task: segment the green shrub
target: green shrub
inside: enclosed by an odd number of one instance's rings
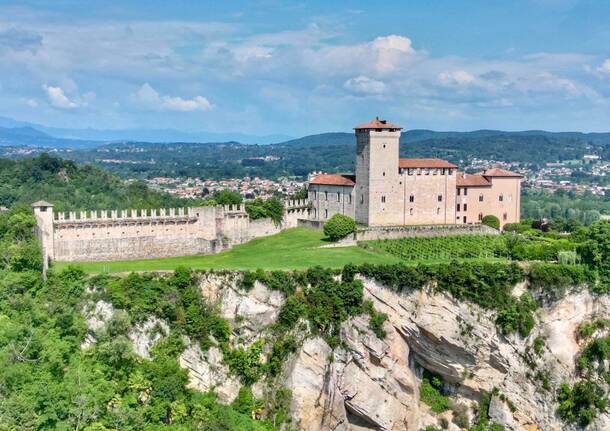
[[[369,314],[369,325],[371,329],[379,339],[384,339],[387,335],[383,327],[383,325],[388,318],[387,314],[378,312],[375,309],[372,300],[368,300],[363,303],[363,308],[366,313]]]
[[[274,197],[275,198],[265,199],[265,200],[258,198],[254,200],[248,201],[245,204],[246,211],[251,219],[254,220],[265,218],[271,218],[276,224],[280,224],[282,222],[285,210],[282,201]]]
[[[239,391],[237,396],[231,404],[231,406],[235,411],[251,416],[255,413],[261,411],[265,403],[261,400],[258,400],[252,393],[251,387],[246,386],[242,386]]]
[[[251,385],[255,383],[262,377],[264,370],[264,365],[259,361],[264,343],[261,339],[246,349],[242,348],[230,349],[225,348],[223,352],[224,356],[224,360],[232,374],[238,376],[244,385]]]
[[[451,403],[449,398],[441,393],[442,387],[442,381],[440,377],[425,370],[420,389],[420,400],[429,406],[434,413],[441,413],[451,408]]]
[[[500,227],[500,221],[497,216],[491,215],[487,215],[482,218],[481,223],[484,225],[486,225],[495,229],[499,229]]]
[[[501,308],[498,313],[496,320],[496,324],[500,327],[501,331],[506,334],[517,332],[525,338],[530,333],[534,325],[533,311],[537,310],[537,304],[533,297],[527,292],[522,294],[518,301],[512,301]]]
[[[558,415],[565,421],[571,423],[577,423],[581,426],[586,427],[596,416],[598,412],[605,411],[608,405],[608,400],[602,387],[591,381],[587,380],[578,382],[571,387],[567,384],[562,384],[557,396],[557,401],[559,402]]]
[[[356,231],[356,222],[351,218],[347,216],[340,214],[335,214],[325,223],[323,229],[326,236],[332,241],[337,241],[343,238]]]
[[[530,284],[530,289],[546,297],[551,300],[562,298],[568,289],[585,284],[595,285],[596,274],[586,266],[582,265],[550,264],[542,263],[538,263],[530,266],[528,273],[528,277]]]

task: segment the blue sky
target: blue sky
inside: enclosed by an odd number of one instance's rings
[[[62,128],[166,128],[259,134],[281,133],[294,136],[329,131],[342,131],[379,114],[408,128],[428,128],[436,130],[470,130],[484,128],[610,131],[610,1],[544,0],[315,1],[299,2],[272,0],[250,1],[17,1],[0,0],[0,115]]]

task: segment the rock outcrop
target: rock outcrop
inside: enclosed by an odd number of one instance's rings
[[[371,280],[363,280],[365,297],[372,300],[376,310],[387,314],[388,318],[383,327],[387,335],[382,341],[370,330],[368,316],[356,316],[343,323],[340,333],[340,346],[332,350],[321,337],[306,336],[296,352],[288,357],[274,382],[260,381],[252,389],[257,396],[273,392],[267,383],[283,387],[291,391],[292,426],[307,431],[423,430],[427,425],[457,431],[461,429],[459,425],[474,418],[483,396],[490,396],[488,414],[490,421],[503,425],[506,430],[557,430],[576,429],[563,423],[556,414],[555,389],[563,382],[573,383],[576,378],[575,362],[581,347],[574,333],[581,322],[610,315],[610,296],[597,297],[585,292],[572,293],[537,312],[536,325],[529,337],[505,336],[496,329],[494,313],[468,303],[456,301],[449,295],[421,290],[399,295]],[[232,327],[231,345],[244,347],[267,336],[269,327],[275,323],[284,300],[282,293],[270,290],[257,281],[249,292],[240,288],[238,274],[208,274],[201,275],[200,284],[204,298],[216,307]],[[179,358],[180,364],[188,370],[190,387],[203,391],[216,391],[220,402],[229,403],[237,397],[241,384],[224,363],[220,349],[213,347],[203,352],[199,346],[185,339],[186,349]],[[439,375],[443,382],[443,392],[450,397],[455,408],[441,413],[435,413],[419,399],[423,369]],[[133,327],[128,335],[137,353],[146,358],[155,342],[170,329],[163,322],[152,318]],[[89,333],[87,343],[95,342],[95,335],[116,312],[109,303],[97,302],[87,314]],[[600,414],[588,429],[593,431],[610,430],[610,414]],[[543,348],[533,353],[534,339],[544,340]],[[527,286],[518,286],[522,292]]]

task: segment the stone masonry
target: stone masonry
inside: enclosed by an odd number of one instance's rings
[[[250,220],[243,204],[235,206],[206,206],[200,207],[142,210],[109,210],[72,212],[68,213],[54,212],[52,203],[41,201],[32,204],[37,223],[37,233],[42,245],[45,260],[70,261],[104,261],[155,258],[216,253],[255,238],[274,234],[284,229],[297,226],[297,219],[308,219],[308,201],[285,201],[286,210],[283,221],[277,225],[270,219]]]
[[[310,220],[323,222],[335,214],[343,214],[353,218],[363,226],[376,227],[385,226],[479,224],[485,215],[496,215],[502,224],[520,222],[520,199],[521,175],[501,169],[489,169],[477,174],[466,174],[457,171],[458,166],[445,160],[429,158],[425,159],[399,158],[399,142],[402,128],[379,118],[355,127],[356,147],[356,175],[323,174],[313,175],[309,180],[308,197],[311,205]]]

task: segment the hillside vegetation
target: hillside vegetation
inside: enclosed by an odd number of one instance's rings
[[[9,207],[16,204],[28,205],[38,200],[45,200],[55,204],[57,211],[101,209],[154,208],[184,206],[185,201],[150,189],[143,182],[133,182],[127,183],[108,171],[91,165],[78,165],[73,162],[44,154],[34,158],[19,160],[0,159],[0,205]]]
[[[16,208],[0,216],[0,241],[3,250],[0,267],[0,357],[4,366],[0,374],[3,401],[0,405],[0,430],[80,429],[90,431],[157,429],[181,430],[271,431],[292,423],[288,412],[291,395],[278,381],[284,363],[310,337],[319,337],[332,349],[341,349],[342,328],[350,319],[365,315],[371,332],[381,339],[386,338],[386,316],[364,299],[362,276],[378,282],[384,289],[402,295],[421,290],[448,294],[457,301],[475,304],[492,316],[499,331],[508,337],[528,337],[536,325],[536,311],[542,302],[561,299],[569,290],[587,288],[601,295],[609,292],[610,223],[599,222],[578,234],[583,265],[548,263],[533,264],[526,269],[509,262],[458,262],[384,265],[364,263],[344,265],[340,271],[315,267],[299,271],[247,271],[237,274],[218,273],[235,279],[234,288],[248,293],[259,281],[285,298],[281,303],[276,320],[250,345],[239,344],[244,328],[239,327],[239,318],[229,323],[201,293],[197,274],[181,266],[172,274],[134,274],[124,277],[104,275],[88,279],[78,267],[54,268],[46,281],[41,278],[41,260],[38,244],[31,234],[34,221],[29,211]],[[566,422],[586,425],[607,408],[608,338],[596,335],[606,327],[605,321],[596,321],[578,331],[587,341],[578,360],[578,375],[575,384],[564,383],[556,394],[548,391],[548,398],[557,401],[558,413]],[[187,389],[188,375],[176,360],[186,347],[185,336],[203,351],[214,347],[222,352],[222,362],[242,386],[231,405],[219,405],[215,395]],[[135,326],[153,317],[167,323],[168,332],[157,324],[152,332],[160,336],[147,359],[135,353],[128,334]],[[420,401],[430,404],[434,413],[457,408],[444,392],[446,386],[441,378],[426,371]],[[108,322],[91,334],[82,313],[96,301],[106,301],[116,310]],[[481,403],[478,416],[464,422],[473,430],[503,429],[488,417],[488,405]],[[252,385],[261,381],[273,390],[258,400],[253,394]],[[276,259],[291,251],[289,244],[280,242],[272,250]],[[515,297],[514,285],[528,278],[529,289]],[[544,350],[544,339],[532,348]],[[463,327],[464,337],[476,329]],[[548,385],[541,376],[541,391]]]

